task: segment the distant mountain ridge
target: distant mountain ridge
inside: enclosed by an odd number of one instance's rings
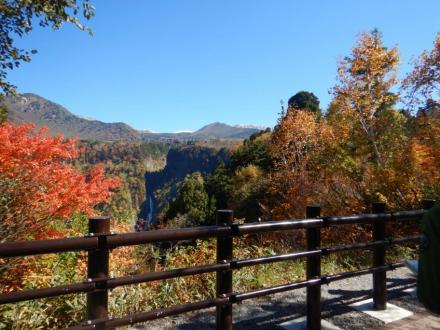
[[[124,123],[108,123],[75,115],[62,106],[46,99],[38,95],[30,93],[25,93],[17,97],[7,97],[6,102],[8,109],[8,120],[18,124],[26,122],[31,122],[35,124],[37,128],[45,126],[50,129],[51,134],[62,134],[67,137],[78,137],[84,140],[109,141],[116,141],[120,140],[131,141],[140,140],[149,141],[194,140],[233,139],[244,139],[265,128],[251,125],[237,125],[233,126],[218,122],[209,124],[194,132],[166,133],[154,133],[148,130],[136,130]]]
[[[157,141],[180,140],[203,140],[226,139],[244,139],[249,137],[249,136],[262,130],[254,127],[247,127],[233,126],[218,122],[216,122],[205,126],[194,132],[163,133],[151,133],[145,132],[141,134],[142,139],[146,141]]]
[[[32,122],[39,128],[45,126],[50,129],[51,134],[62,134],[67,137],[71,137],[76,136],[85,140],[111,141],[122,140],[132,141],[141,139],[141,134],[125,123],[106,123],[96,120],[85,119],[74,114],[63,107],[40,96],[29,93],[25,93],[18,97],[8,97],[6,100],[8,111],[8,120],[14,123]]]

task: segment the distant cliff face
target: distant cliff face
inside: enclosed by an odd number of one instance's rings
[[[211,173],[221,162],[225,163],[229,163],[229,152],[225,149],[217,150],[213,148],[194,146],[186,146],[188,147],[174,148],[170,149],[167,155],[166,164],[163,170],[155,172],[147,172],[145,176],[146,184],[147,198],[152,197],[154,205],[154,212],[153,217],[162,210],[166,203],[176,196],[178,186],[183,180],[187,174],[198,172],[205,174]],[[141,212],[141,217],[145,219],[149,211],[149,203],[145,203],[146,207]]]
[[[117,141],[119,140],[132,141],[140,139],[140,133],[124,123],[106,123],[95,120],[90,120],[76,116],[60,105],[59,105],[34,94],[23,94],[19,97],[9,97],[6,99],[8,110],[8,120],[18,124],[28,122],[35,123],[37,128],[48,127],[51,134],[62,134],[67,137],[78,137],[84,140],[107,141]]]
[[[221,161],[226,162],[228,159],[228,152],[224,149],[217,150],[212,148],[194,146],[190,147],[174,148],[168,151],[166,165],[163,171],[168,176],[174,178],[184,178],[186,174],[198,171],[203,174],[210,173],[216,168]]]

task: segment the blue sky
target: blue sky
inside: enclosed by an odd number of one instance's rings
[[[286,100],[300,90],[310,91],[319,97],[322,107],[326,107],[331,97],[327,91],[334,85],[338,58],[349,54],[359,32],[371,30],[376,27],[383,33],[386,47],[398,46],[401,54],[401,75],[409,70],[408,62],[425,49],[431,49],[437,32],[440,28],[440,1],[384,0],[355,1],[235,0],[212,1],[202,0],[118,0],[95,0],[96,16],[88,24],[95,31],[92,37],[67,25],[57,31],[38,28],[17,42],[22,47],[39,51],[31,63],[25,64],[10,73],[9,80],[18,86],[20,91],[36,93],[64,106],[74,113],[108,122],[122,121],[138,129],[149,129],[160,132],[195,130],[208,123],[218,121],[230,124],[253,124],[272,127],[276,122],[280,108],[280,99]]]

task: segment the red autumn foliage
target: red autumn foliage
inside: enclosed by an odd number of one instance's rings
[[[76,145],[77,140],[73,139],[66,140],[60,135],[53,137],[47,134],[47,129],[41,129],[35,132],[33,124],[27,124],[16,126],[9,123],[0,124],[0,192],[4,201],[0,213],[0,217],[2,221],[2,231],[12,228],[20,228],[21,235],[14,234],[10,238],[14,239],[47,238],[61,235],[47,224],[50,219],[67,219],[76,213],[84,213],[90,216],[94,214],[93,208],[100,203],[107,201],[112,195],[111,190],[119,186],[119,178],[105,178],[103,166],[98,165],[85,174],[78,171],[72,164],[72,160],[78,157],[81,151]]]

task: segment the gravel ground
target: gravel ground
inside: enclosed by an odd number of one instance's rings
[[[374,329],[384,324],[383,322],[353,309],[347,305],[358,301],[363,300],[371,297],[372,285],[372,275],[365,275],[354,278],[346,279],[322,286],[322,318],[336,325],[342,329],[356,330],[361,329]],[[292,291],[273,295],[262,298],[248,300],[238,304],[234,304],[233,310],[234,330],[243,329],[284,329],[278,324],[306,315],[306,289],[299,289]],[[134,326],[131,330],[166,330],[170,329],[185,330],[215,329],[215,308],[188,313],[177,316],[151,321],[146,324]],[[426,311],[411,294],[402,291],[415,286],[416,281],[407,269],[401,268],[387,273],[388,302],[416,313]]]

